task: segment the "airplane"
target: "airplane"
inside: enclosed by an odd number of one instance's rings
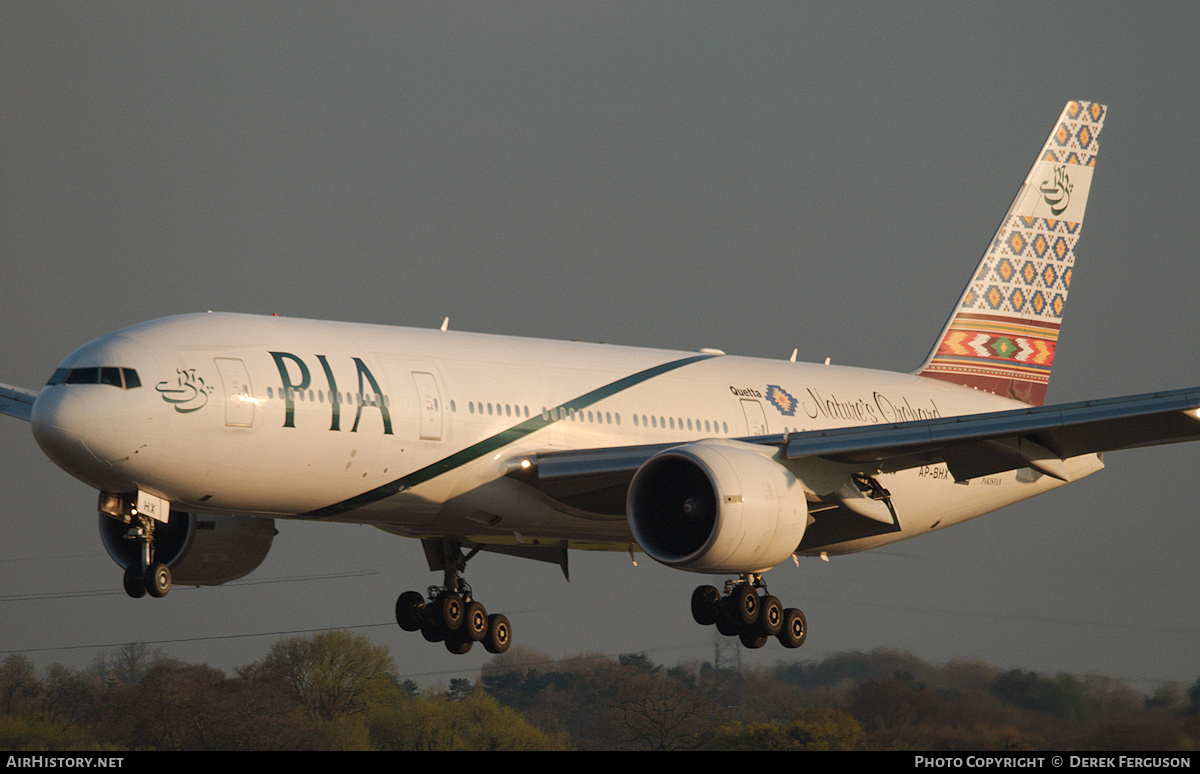
[[[461,655],[478,642],[492,654],[506,651],[513,633],[507,616],[488,613],[463,576],[468,562],[481,551],[557,564],[569,581],[568,550],[640,551],[670,568],[726,578],[723,587],[699,585],[691,597],[692,618],[756,649],[775,637],[787,649],[803,645],[809,628],[803,612],[770,594],[765,574],[790,559],[847,554],[934,532],[1073,482],[1102,469],[1104,452],[1200,438],[1200,388],[1056,405],[1044,404],[1107,107],[1075,100],[1065,106],[924,362],[911,374],[780,360],[741,357],[710,349],[684,352],[458,332],[447,327],[416,329],[229,313],[188,314],[137,324],[90,342],[67,356],[39,392],[0,384],[0,412],[28,422],[42,451],[66,472],[97,490],[101,542],[121,569],[129,597],[163,597],[174,584],[219,585],[252,573],[271,549],[276,518],[364,524],[421,541],[430,571],[442,573],[442,585],[399,594],[394,611],[398,626]]]

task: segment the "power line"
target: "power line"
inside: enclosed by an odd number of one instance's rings
[[[53,599],[68,599],[101,596],[119,596],[125,593],[122,589],[104,589],[98,590],[28,593],[5,595],[0,595],[0,602],[31,601]],[[303,582],[361,577],[376,575],[378,571],[363,571],[359,572],[350,572],[260,579],[227,583],[221,586],[226,587],[268,585],[280,583]],[[195,591],[199,586],[173,586],[172,591]]]
[[[394,622],[337,627],[329,627],[224,635],[213,635],[194,637],[153,640],[137,640],[147,645],[160,645],[254,638],[258,637],[289,636],[318,633],[327,631],[389,627],[396,627]],[[118,643],[56,646],[37,648],[23,648],[0,650],[0,655],[19,653],[37,653],[59,651],[97,649],[120,647],[128,642],[116,642]]]

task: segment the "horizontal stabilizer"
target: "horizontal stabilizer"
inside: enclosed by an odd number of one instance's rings
[[[37,397],[37,393],[24,389],[0,383],[0,413],[30,422],[33,405]]]

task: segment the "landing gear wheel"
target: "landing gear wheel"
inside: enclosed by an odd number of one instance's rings
[[[425,606],[424,599],[419,592],[411,591],[406,591],[398,597],[395,608],[395,614],[398,625],[405,631],[412,632],[420,630]]]
[[[475,641],[465,636],[463,632],[458,632],[445,640],[445,647],[451,653],[457,655],[462,655],[469,652]]]
[[[691,610],[694,620],[701,625],[710,625],[716,623],[720,612],[719,606],[721,598],[721,594],[715,587],[706,585],[697,587],[692,594],[691,603]]]
[[[729,602],[732,606],[732,618],[744,626],[751,626],[757,622],[759,615],[760,602],[755,588],[747,583],[742,583],[730,594]]]
[[[462,626],[464,618],[464,605],[461,597],[457,593],[447,592],[440,595],[436,602],[440,615],[440,622],[446,632],[455,632]]]
[[[123,582],[125,592],[132,598],[140,598],[145,596],[147,589],[141,573],[140,567],[136,565],[130,565],[124,569]]]
[[[743,629],[738,636],[743,646],[749,649],[758,649],[765,645],[769,638],[755,629]]]
[[[807,624],[804,615],[799,609],[783,607],[779,599],[769,593],[761,574],[746,572],[737,580],[726,580],[723,595],[711,586],[701,586],[694,589],[691,600],[691,609],[694,620],[702,625],[714,624],[719,633],[725,636],[738,637],[745,648],[761,648],[770,638],[775,637],[787,648],[799,648],[807,637]]]
[[[422,623],[420,629],[421,633],[425,640],[432,643],[445,641],[447,634],[440,621],[436,620],[427,620]]]
[[[502,615],[488,615],[484,605],[477,600],[469,584],[461,577],[469,560],[485,547],[474,544],[464,556],[462,540],[451,538],[432,538],[422,540],[431,570],[443,572],[442,584],[429,586],[424,595],[411,591],[400,594],[395,605],[396,620],[401,629],[408,631],[420,631],[423,638],[430,642],[441,642],[451,654],[466,654],[476,642],[482,642],[489,652],[497,654],[507,651],[511,642],[511,629],[508,619]]]
[[[483,641],[487,634],[488,628],[488,616],[484,607],[481,603],[472,600],[466,604],[464,622],[461,631],[473,642]]]
[[[734,620],[724,613],[716,620],[716,627],[719,633],[724,636],[731,637],[738,636],[742,628],[738,621]]]
[[[144,578],[146,591],[153,597],[160,598],[165,597],[171,588],[172,580],[169,568],[161,562],[156,562],[149,567]]]
[[[495,654],[505,653],[511,642],[511,627],[508,619],[503,614],[492,614],[488,619],[486,635],[483,640],[483,645],[488,652]]]
[[[779,599],[768,594],[760,600],[760,607],[759,618],[756,630],[761,634],[767,637],[777,636],[783,628],[784,622],[784,609]]]
[[[799,609],[789,608],[784,610],[783,627],[777,636],[783,646],[789,648],[797,648],[804,644],[807,633],[807,626],[805,616]]]

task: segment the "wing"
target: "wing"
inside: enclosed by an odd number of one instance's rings
[[[860,466],[863,472],[891,472],[944,461],[957,481],[965,480],[1029,466],[1060,480],[1070,480],[1061,461],[1080,455],[1200,439],[1200,387],[1180,390],[1059,405],[901,423],[883,427],[860,427],[793,434],[786,439],[787,458],[819,457]]]
[[[0,383],[0,413],[30,422],[33,405],[37,397],[37,393],[24,389]]]
[[[849,471],[867,474],[894,472],[919,466],[945,463],[957,481],[1028,467],[1061,480],[1070,480],[1063,460],[1080,455],[1200,439],[1200,387],[1183,390],[867,427],[853,427],[744,438],[745,442],[780,446],[789,460],[819,458],[848,466]],[[626,492],[634,474],[650,457],[677,444],[655,445],[553,452],[527,457],[510,473],[571,506],[599,513],[624,513]]]

